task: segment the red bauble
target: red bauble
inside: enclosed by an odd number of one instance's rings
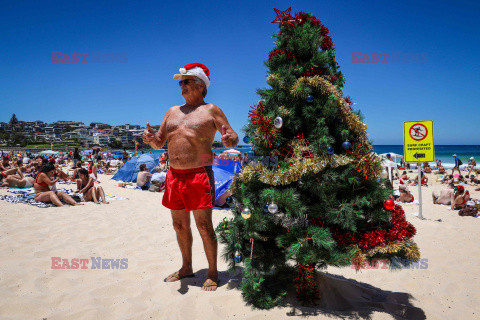
[[[384,203],[383,205],[384,209],[390,211],[394,210],[395,206],[395,204],[393,200],[391,199],[387,199]]]

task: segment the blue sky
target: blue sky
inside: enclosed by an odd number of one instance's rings
[[[266,87],[266,69],[263,64],[273,46],[272,34],[278,31],[277,24],[270,23],[275,17],[273,7],[283,10],[292,5],[292,12],[301,11],[311,12],[328,27],[337,51],[337,60],[346,78],[344,94],[350,96],[364,115],[369,128],[369,136],[375,144],[403,144],[402,121],[434,120],[435,144],[479,144],[478,131],[480,116],[480,64],[478,54],[480,47],[480,3],[473,1],[405,1],[401,2],[369,1],[122,1],[43,1],[3,1],[0,13],[0,121],[8,121],[13,113],[25,121],[41,120],[45,121],[70,120],[116,124],[159,124],[167,108],[184,102],[177,83],[172,77],[185,63],[202,62],[210,68],[212,81],[206,101],[220,105],[241,139],[244,135],[240,129],[246,124],[248,108],[259,100],[254,90]],[[52,51],[127,54],[127,63],[52,63]],[[426,54],[425,62],[395,62],[388,58],[386,63],[352,63],[352,50],[364,53]]]

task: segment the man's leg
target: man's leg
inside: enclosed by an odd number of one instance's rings
[[[193,240],[190,225],[190,212],[183,210],[171,210],[173,226],[176,232],[178,242],[182,256],[182,268],[178,271],[178,275],[181,277],[189,275],[193,273],[192,264],[192,244]],[[168,282],[178,281],[178,277],[172,276],[168,276],[165,280]]]
[[[217,256],[217,241],[215,235],[215,231],[213,227],[212,216],[212,207],[207,209],[195,210],[193,212],[197,228],[202,238],[203,243],[209,265],[207,276],[207,283],[211,283],[212,281],[218,283]],[[203,287],[202,290],[208,291],[212,291],[216,290],[217,286],[210,286],[208,287]]]

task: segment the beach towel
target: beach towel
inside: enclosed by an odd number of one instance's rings
[[[24,194],[33,193],[33,191],[30,187],[29,190],[10,190],[6,191],[14,194]],[[10,188],[13,189],[17,189],[15,188]]]
[[[409,206],[407,205],[417,205],[419,204],[418,200],[414,200],[414,201],[407,203],[409,202],[403,203],[405,202],[401,202],[395,201],[395,204],[403,206],[405,205]]]
[[[34,200],[34,195],[7,195],[5,196],[0,196],[0,200],[3,200],[13,204],[20,203],[22,203],[36,206],[41,208],[54,207],[55,205],[51,203],[38,202]]]

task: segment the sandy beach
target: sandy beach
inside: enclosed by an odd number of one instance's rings
[[[434,181],[435,174],[429,174],[429,187],[422,187],[424,221],[411,214],[418,211],[417,205],[403,205],[407,219],[418,229],[415,238],[427,267],[422,269],[406,269],[394,272],[380,268],[357,271],[350,268],[328,268],[319,278],[324,301],[318,308],[302,307],[291,298],[287,299],[287,306],[270,310],[253,310],[244,303],[238,286],[241,276],[228,274],[226,263],[219,258],[220,286],[216,292],[204,292],[200,289],[205,278],[207,264],[202,243],[193,221],[193,265],[196,277],[173,283],[165,283],[163,278],[180,267],[181,260],[169,210],[161,205],[162,194],[122,188],[108,176],[100,175],[99,179],[106,193],[123,198],[102,206],[90,202],[77,207],[41,208],[24,204],[12,204],[0,200],[0,319],[259,319],[285,319],[297,314],[316,318],[350,318],[392,319],[397,318],[414,319],[480,319],[480,278],[477,269],[480,264],[478,237],[480,218],[463,217],[443,206],[432,204],[431,191],[443,189],[443,185]],[[123,269],[92,269],[91,256],[106,259],[128,259],[128,266]],[[90,260],[86,269],[52,269],[52,257],[71,260],[76,258]],[[232,214],[227,210],[214,210],[214,225]],[[480,193],[471,186],[466,186],[474,199],[480,199]],[[417,200],[417,187],[409,187]],[[6,189],[0,189],[0,195],[9,194]],[[58,188],[71,187],[59,184]],[[219,256],[223,250],[219,245]],[[408,173],[413,178],[416,173]]]

